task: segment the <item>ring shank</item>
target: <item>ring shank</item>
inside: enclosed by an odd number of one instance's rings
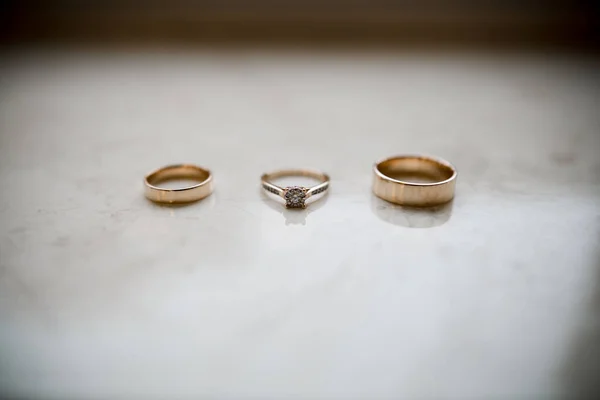
[[[281,170],[270,173],[264,174],[261,178],[262,180],[267,182],[276,179],[293,176],[302,177],[307,177],[315,179],[322,182],[327,182],[329,179],[328,175],[317,171],[298,169],[291,169],[287,170]]]
[[[145,187],[145,196],[150,200],[162,203],[184,203],[196,201],[206,197],[213,192],[212,176],[209,170],[190,164],[182,164],[180,165],[173,165],[161,168],[147,175],[144,181]],[[198,181],[199,183],[195,185],[172,189],[155,186],[161,183],[176,179],[189,179]]]
[[[261,177],[263,188],[268,191],[282,197],[284,196],[284,189],[276,184],[272,183],[273,180],[285,177],[307,177],[322,182],[317,185],[310,188],[306,194],[306,198],[321,193],[328,189],[330,179],[327,174],[317,171],[305,169],[287,169],[285,170],[280,170],[270,173],[263,174]]]
[[[449,163],[443,160],[431,157],[421,156],[397,156],[376,163],[374,169],[373,192],[379,197],[387,201],[401,205],[416,206],[431,206],[446,203],[454,198],[455,183],[457,174],[455,168]]]

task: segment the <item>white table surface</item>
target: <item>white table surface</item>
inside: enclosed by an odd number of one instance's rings
[[[598,59],[568,55],[488,55],[337,51],[217,50],[177,51],[49,50],[6,52],[0,60],[0,395],[26,398],[85,399],[335,399],[558,398],[597,391],[600,366],[600,71]],[[371,166],[376,159],[399,153],[428,153],[448,159],[458,167],[457,195],[452,205],[429,211],[405,210],[370,195]],[[143,198],[142,177],[149,171],[168,163],[195,162],[213,170],[217,189],[209,199],[186,207],[160,207]],[[287,210],[259,192],[259,177],[263,172],[282,167],[316,167],[332,176],[331,194],[303,211]]]

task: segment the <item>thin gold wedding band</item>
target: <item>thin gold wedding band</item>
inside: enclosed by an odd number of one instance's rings
[[[402,155],[385,159],[376,163],[373,169],[373,193],[386,201],[402,205],[413,206],[432,206],[449,202],[454,196],[457,171],[449,162],[439,158],[417,155]]]
[[[204,198],[210,195],[213,190],[213,181],[212,176],[209,170],[190,164],[180,164],[167,166],[152,172],[144,178],[145,190],[145,196],[150,200],[161,203],[184,203],[196,201]],[[157,186],[161,183],[177,179],[188,179],[198,181],[198,184],[171,189]]]

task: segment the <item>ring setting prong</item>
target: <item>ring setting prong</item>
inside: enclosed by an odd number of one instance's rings
[[[306,208],[305,200],[307,196],[308,188],[297,186],[291,186],[284,189],[283,197],[286,202],[286,208]]]

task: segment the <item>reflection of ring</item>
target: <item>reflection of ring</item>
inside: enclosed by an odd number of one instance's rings
[[[269,192],[277,195],[285,199],[287,208],[306,208],[305,200],[312,196],[326,191],[329,187],[329,175],[320,172],[308,170],[299,169],[297,170],[282,170],[262,175],[261,180],[263,189]],[[309,188],[298,186],[291,186],[283,188],[272,183],[271,180],[290,176],[297,176],[313,178],[321,182],[320,184]]]
[[[145,196],[152,201],[163,203],[183,203],[196,201],[204,198],[210,195],[213,190],[212,176],[209,170],[194,165],[186,164],[180,165],[173,165],[161,168],[153,172],[146,176],[144,181],[145,187]],[[198,183],[194,185],[171,189],[157,186],[161,183],[172,180],[177,180],[179,179],[186,179],[198,181]]]
[[[455,183],[457,174],[456,170],[451,164],[444,160],[431,157],[407,155],[392,157],[378,162],[374,166],[373,192],[379,197],[393,203],[411,206],[431,206],[449,202],[454,196]]]

